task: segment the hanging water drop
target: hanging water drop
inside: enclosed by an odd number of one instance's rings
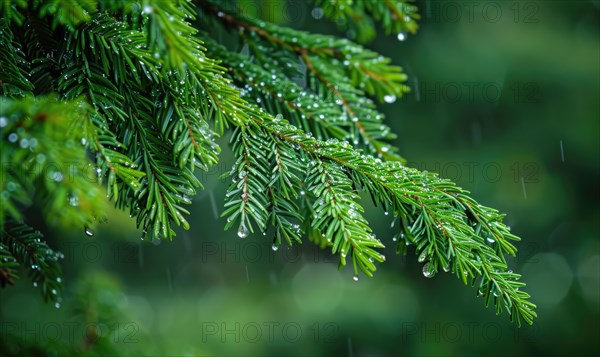
[[[435,274],[435,272],[429,270],[430,263],[428,261],[423,267],[423,273],[424,277],[428,278],[432,278]]]
[[[354,282],[355,281],[358,281],[359,279],[359,277],[356,273],[353,277]]]
[[[153,12],[153,8],[149,5],[145,5],[143,8],[143,9],[142,13],[145,14],[149,14]]]
[[[404,41],[406,39],[406,35],[402,32],[400,32],[399,34],[398,32],[397,39],[400,41]]]
[[[242,239],[247,237],[249,235],[249,231],[244,222],[242,220],[242,223],[240,225],[237,233],[238,237],[242,238]]]
[[[277,251],[279,248],[280,246],[281,245],[275,242],[272,245],[272,249],[273,251]]]
[[[488,243],[489,242],[491,244],[495,243],[495,239],[490,236],[489,235],[486,239]]]
[[[390,104],[395,102],[397,98],[395,95],[386,95],[385,94],[384,99],[385,102]]]
[[[314,19],[318,19],[317,20],[322,18],[324,13],[323,9],[319,7],[316,7],[312,9],[311,14]]]
[[[95,234],[94,233],[86,224],[84,227],[84,232],[87,236],[91,237]]]
[[[69,195],[68,198],[69,205],[75,207],[79,205],[79,201],[78,197],[73,195]]]

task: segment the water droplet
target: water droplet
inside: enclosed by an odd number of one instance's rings
[[[272,249],[273,251],[277,251],[279,248],[280,246],[281,245],[275,242],[272,245]]]
[[[489,242],[491,244],[495,243],[495,239],[490,236],[489,235],[486,239],[488,243]]]
[[[79,205],[79,200],[77,196],[71,195],[68,198],[69,205],[75,207]]]
[[[5,127],[8,123],[8,121],[6,117],[0,117],[0,128],[1,128]]]
[[[55,308],[59,309],[60,307],[61,306],[59,302],[56,302],[54,306],[55,306]]]
[[[390,104],[395,102],[397,98],[395,95],[386,95],[385,94],[384,99],[385,102]]]
[[[397,39],[400,41],[404,41],[406,39],[406,35],[402,32],[400,32],[399,34],[398,32]]]
[[[38,283],[34,281],[33,284],[34,287],[37,287],[38,285]]]
[[[237,233],[238,237],[242,238],[246,238],[249,234],[249,231],[244,222],[242,220],[242,222],[240,225]]]
[[[55,182],[60,182],[62,181],[64,177],[62,173],[58,171],[57,171],[53,173],[52,178]]]
[[[428,261],[423,267],[423,273],[424,277],[428,278],[432,278],[435,274],[435,272],[429,270],[430,263]]]
[[[56,280],[59,284],[60,283],[62,282],[62,279],[59,277],[57,277]]]
[[[87,236],[91,237],[95,234],[94,233],[87,225],[85,226],[84,227],[84,232]]]
[[[447,264],[447,265],[443,267],[444,272],[449,272],[450,270],[450,264]]]
[[[354,275],[353,278],[354,281],[358,281],[359,280],[359,276],[358,275]]]
[[[322,18],[324,13],[322,8],[320,7],[314,7],[316,8],[312,9],[311,14],[314,19],[320,19]]]

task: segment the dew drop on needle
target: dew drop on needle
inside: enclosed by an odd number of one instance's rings
[[[245,238],[249,235],[249,231],[244,222],[242,222],[239,227],[237,234],[239,238]]]

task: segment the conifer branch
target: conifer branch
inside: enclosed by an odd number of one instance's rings
[[[27,97],[22,100],[5,100],[0,107],[0,136],[2,140],[0,171],[0,229],[6,216],[22,221],[20,206],[27,206],[34,202],[42,205],[44,214],[52,219],[48,221],[55,225],[93,225],[92,217],[104,211],[103,199],[100,198],[101,192],[94,179],[89,161],[86,156],[84,143],[85,139],[77,129],[89,115],[89,109],[83,102],[61,102],[52,98],[38,99]]]
[[[418,27],[416,20],[420,18],[415,5],[411,4],[411,1],[397,0],[384,0],[380,1],[358,0],[315,0],[315,5],[318,6],[323,15],[336,24],[342,29],[349,29],[356,32],[356,37],[359,42],[364,43],[373,40],[376,34],[374,22],[378,22],[384,29],[387,35],[405,32],[415,33]]]
[[[467,196],[468,192],[433,174],[420,172],[397,163],[387,162],[357,153],[346,143],[330,140],[323,142],[306,135],[282,120],[263,121],[258,119],[257,124],[280,141],[295,145],[312,156],[318,162],[325,161],[339,165],[348,171],[347,176],[353,178],[386,210],[393,210],[395,216],[404,216],[406,240],[397,244],[403,245],[407,242],[416,246],[420,262],[424,262],[424,275],[431,277],[441,269],[452,272],[466,284],[470,279],[473,284],[479,284],[477,295],[484,295],[487,306],[493,299],[498,313],[505,307],[513,320],[520,324],[521,318],[530,324],[536,315],[528,294],[519,290],[524,284],[518,281],[521,276],[508,270],[504,257],[504,251],[514,256],[515,248],[508,240],[518,240],[502,222],[503,217],[494,210],[478,204]],[[358,248],[383,247],[369,239],[356,244],[351,242],[350,236],[344,237],[335,243],[348,248],[347,254],[352,254],[354,264],[369,276],[375,267],[363,259],[364,255]],[[320,197],[323,190],[341,186],[340,182],[327,186],[327,174],[307,177],[304,181],[310,188],[312,182],[319,185],[314,196]],[[335,237],[343,229],[342,218],[338,216],[340,220],[324,225],[327,229],[325,237]],[[326,218],[318,212],[331,212],[333,208],[323,210],[313,206],[317,222],[312,224],[313,229],[319,230],[319,223]],[[368,250],[370,258],[382,261],[382,257]],[[328,198],[336,205],[338,196],[331,194]],[[345,212],[354,207],[347,203]],[[355,238],[358,231],[353,231]]]
[[[42,295],[45,301],[51,301],[59,303],[61,299],[60,294],[62,289],[61,270],[58,261],[63,258],[63,254],[52,250],[41,239],[43,238],[39,231],[35,231],[30,227],[25,224],[10,220],[2,227],[0,238],[0,283],[3,287],[7,284],[13,285],[18,278],[18,269],[20,265],[24,265],[35,287],[40,287]]]
[[[3,69],[0,73],[0,93],[4,96],[12,97],[17,96],[21,97],[32,93],[33,87],[27,77],[28,72],[27,63],[24,59],[24,55],[20,46],[14,40],[14,36],[6,20],[0,17],[0,45],[4,50],[0,52],[0,65]]]
[[[303,236],[338,255],[340,269],[351,260],[356,280],[360,271],[370,277],[385,257],[379,251],[385,245],[375,237],[359,203],[360,193],[368,193],[375,205],[396,218],[396,251],[405,253],[413,245],[426,277],[432,277],[442,269],[475,286],[487,304],[493,303],[498,313],[506,309],[514,321],[531,323],[536,314],[518,274],[509,271],[504,254],[516,255],[515,241],[519,240],[503,222],[504,215],[473,200],[466,191],[434,174],[407,168],[388,141],[394,138],[373,101],[392,102],[407,91],[404,73],[388,59],[349,40],[289,29],[235,12],[235,3],[212,0],[144,3],[93,1],[72,2],[55,1],[2,2],[0,26],[1,105],[0,110],[0,230],[0,283],[10,285],[17,277],[17,265],[39,265],[43,271],[32,273],[34,281],[44,282],[44,296],[51,299],[58,287],[57,256],[41,242],[41,236],[20,223],[24,207],[38,203],[51,223],[93,225],[93,217],[102,212],[100,181],[117,207],[128,210],[142,230],[142,237],[171,239],[175,234],[174,226],[188,227],[186,206],[201,185],[194,170],[206,170],[217,162],[220,149],[215,139],[232,128],[231,144],[235,158],[225,204],[226,229],[237,226],[239,238],[274,229],[273,250],[277,250],[282,242],[301,242]],[[418,16],[413,5],[401,0],[365,1],[316,1],[327,17],[339,22],[341,27],[356,31],[359,43],[373,38],[372,23],[379,22],[387,33],[415,32]],[[237,29],[236,37],[242,46],[242,54],[213,41],[209,24]],[[49,164],[76,163],[72,174]]]
[[[383,115],[376,110],[372,102],[363,96],[363,90],[383,101],[393,101],[409,89],[402,83],[406,78],[398,67],[388,65],[390,60],[351,42],[330,37],[305,33],[246,18],[238,14],[234,15],[221,11],[207,3],[201,3],[202,8],[214,15],[225,23],[244,30],[243,34],[249,33],[247,40],[251,42],[254,35],[280,47],[298,55],[305,63],[311,75],[310,89],[325,100],[331,100],[342,108],[342,120],[350,121],[355,130],[350,140],[356,145],[362,143],[367,151],[390,160],[404,160],[394,153],[398,149],[378,139],[391,139],[395,137],[387,126],[383,124]],[[268,52],[266,45],[257,44],[253,47],[258,52]],[[303,47],[306,42],[311,45]]]

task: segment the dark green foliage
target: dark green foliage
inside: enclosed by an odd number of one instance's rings
[[[389,141],[394,138],[375,102],[392,102],[408,91],[402,69],[377,53],[346,39],[308,33],[266,22],[238,11],[237,2],[212,0],[140,3],[131,1],[65,2],[4,3],[0,28],[2,97],[0,106],[1,168],[0,176],[2,245],[3,249],[2,281],[9,283],[16,278],[16,263],[29,264],[33,261],[10,247],[16,239],[39,238],[6,223],[20,220],[25,206],[37,203],[53,224],[91,225],[102,211],[99,180],[111,201],[135,217],[143,239],[173,238],[175,225],[188,229],[186,206],[201,185],[194,173],[217,163],[220,149],[214,140],[232,128],[231,143],[236,162],[229,175],[233,181],[227,193],[224,213],[226,228],[236,228],[241,239],[258,232],[274,231],[273,249],[307,238],[340,257],[340,268],[351,263],[356,280],[360,272],[370,276],[385,258],[380,251],[385,244],[376,238],[364,216],[359,193],[365,193],[386,213],[395,217],[396,251],[406,253],[408,246],[414,246],[425,276],[430,277],[441,271],[449,271],[495,306],[498,313],[505,308],[513,320],[531,323],[536,314],[518,274],[509,271],[504,254],[515,255],[517,238],[503,222],[504,215],[473,200],[466,191],[434,174],[408,168]],[[327,1],[316,1],[324,15],[355,34],[359,42],[373,39],[376,22],[388,33],[416,32],[416,8],[404,1]],[[215,34],[227,31],[236,44],[217,43]],[[73,176],[64,174],[64,163],[77,163]],[[48,177],[48,163],[61,164]],[[42,174],[31,169],[33,165],[42,166]]]
[[[123,350],[129,344],[141,341],[136,337],[132,337],[132,330],[137,337],[140,332],[138,326],[129,322],[127,302],[122,292],[123,288],[114,277],[102,272],[83,273],[81,279],[74,286],[74,292],[69,299],[69,324],[73,329],[70,333],[55,339],[47,339],[40,341],[31,338],[25,334],[14,333],[13,331],[3,331],[3,338],[0,347],[0,355],[5,356],[108,356],[127,355]],[[84,329],[78,334],[80,327]]]

